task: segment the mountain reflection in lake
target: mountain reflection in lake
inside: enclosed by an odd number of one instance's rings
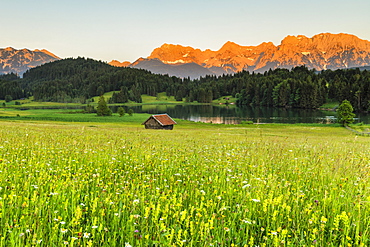
[[[146,113],[153,114],[168,113],[171,117],[199,122],[207,122],[229,124],[239,124],[243,121],[252,121],[255,123],[334,123],[336,120],[336,112],[332,111],[324,111],[309,109],[276,108],[268,107],[254,107],[248,106],[238,107],[234,105],[152,105],[143,105],[139,106],[134,106],[130,107],[137,113]],[[359,115],[357,121],[358,122],[370,123],[370,115]]]

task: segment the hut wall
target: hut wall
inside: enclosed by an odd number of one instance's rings
[[[167,125],[162,127],[164,128],[162,129],[171,130],[173,129],[173,125]]]
[[[146,129],[162,129],[171,130],[173,129],[173,125],[167,125],[163,126],[156,121],[155,119],[151,118],[149,119],[145,122],[145,125],[144,123]]]
[[[152,119],[147,120],[145,124],[145,128],[148,129],[162,129],[162,127],[155,119],[151,118]]]

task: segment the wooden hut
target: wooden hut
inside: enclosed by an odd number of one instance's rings
[[[159,115],[153,115],[148,118],[142,125],[145,125],[145,128],[148,129],[162,129],[171,130],[173,129],[173,125],[178,124],[167,114],[161,114]]]

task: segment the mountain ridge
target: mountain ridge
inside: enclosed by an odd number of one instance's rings
[[[121,62],[113,60],[107,64],[118,67],[129,67],[149,70],[153,73],[166,74],[186,78],[194,79],[208,75],[232,74],[245,70],[245,71],[262,73],[270,69],[283,68],[289,69],[299,66],[305,66],[310,69],[323,70],[370,66],[370,41],[361,39],[354,35],[343,33],[334,34],[328,33],[320,33],[309,38],[303,35],[289,35],[282,39],[278,46],[270,42],[264,42],[255,46],[243,46],[229,40],[216,51],[208,49],[202,50],[188,46],[164,43],[162,46],[155,48],[147,58],[140,58],[133,62]],[[11,47],[0,48],[0,74],[15,73],[21,76],[27,70],[43,64],[62,59],[45,49],[37,50],[22,49],[18,50]]]
[[[175,45],[166,43],[159,47],[154,49],[150,55],[145,59],[146,68],[150,61],[160,60],[163,63],[162,70],[170,71],[173,65],[182,65],[190,63],[195,63],[205,68],[204,73],[210,75],[232,74],[244,70],[252,72],[264,72],[270,69],[283,68],[291,69],[291,68],[304,65],[310,69],[322,70],[369,66],[370,64],[370,41],[361,39],[354,35],[343,33],[336,34],[326,33],[321,33],[309,38],[303,35],[289,35],[284,38],[279,45],[275,45],[271,42],[264,42],[256,46],[245,46],[239,45],[231,41],[227,41],[219,50],[215,51],[208,49],[204,50],[196,49],[189,46]],[[135,67],[141,68],[140,61],[135,61]]]
[[[52,62],[60,59],[59,57],[45,49],[39,50],[37,49],[33,51],[25,48],[18,50],[11,47],[0,49],[0,74],[4,74],[15,73],[19,75],[23,75],[28,69],[33,68],[48,62]]]

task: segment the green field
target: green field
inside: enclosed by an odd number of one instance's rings
[[[247,125],[241,126],[202,124],[180,121],[173,131],[145,130],[139,123],[147,116],[138,114],[136,122],[97,123],[26,121],[1,121],[0,132],[0,246],[249,246],[353,246],[370,245],[369,219],[370,207],[369,175],[370,167],[369,138],[355,135],[344,128],[313,125]]]
[[[9,109],[0,110],[0,119],[5,121],[10,120],[19,122],[26,121],[48,121],[71,122],[89,122],[112,123],[123,123],[130,124],[139,125],[147,119],[151,115],[147,114],[134,114],[130,117],[127,113],[121,118],[116,112],[110,116],[101,117],[94,113],[82,113],[81,110],[67,109],[35,109],[23,111],[9,108]]]
[[[16,109],[23,108],[52,108],[79,107],[83,107],[88,104],[76,103],[69,103],[47,102],[42,102],[34,101],[32,96],[31,98],[19,100],[14,100],[10,102],[5,102],[4,100],[0,100],[0,105],[5,104],[5,107],[1,107],[4,108]],[[189,104],[202,104],[204,103],[192,102],[185,102],[185,98],[183,101],[176,101],[174,96],[167,96],[165,92],[160,92],[162,93],[157,93],[157,97],[144,94],[142,96],[142,103],[138,103],[131,101],[124,104],[125,105],[144,105],[149,104],[166,105]],[[225,96],[219,98],[212,101],[212,104],[221,104],[230,103],[235,104],[236,100],[233,96]],[[95,96],[88,100],[90,105],[96,106],[99,100],[99,96]],[[120,91],[113,91],[103,94],[107,103],[114,93],[118,93]],[[112,105],[123,105],[122,103],[109,104]],[[18,101],[19,105],[16,104]],[[2,109],[0,113],[1,114]]]
[[[320,108],[325,109],[333,109],[339,106],[340,104],[340,102],[333,100],[327,100],[329,101],[320,107]]]

